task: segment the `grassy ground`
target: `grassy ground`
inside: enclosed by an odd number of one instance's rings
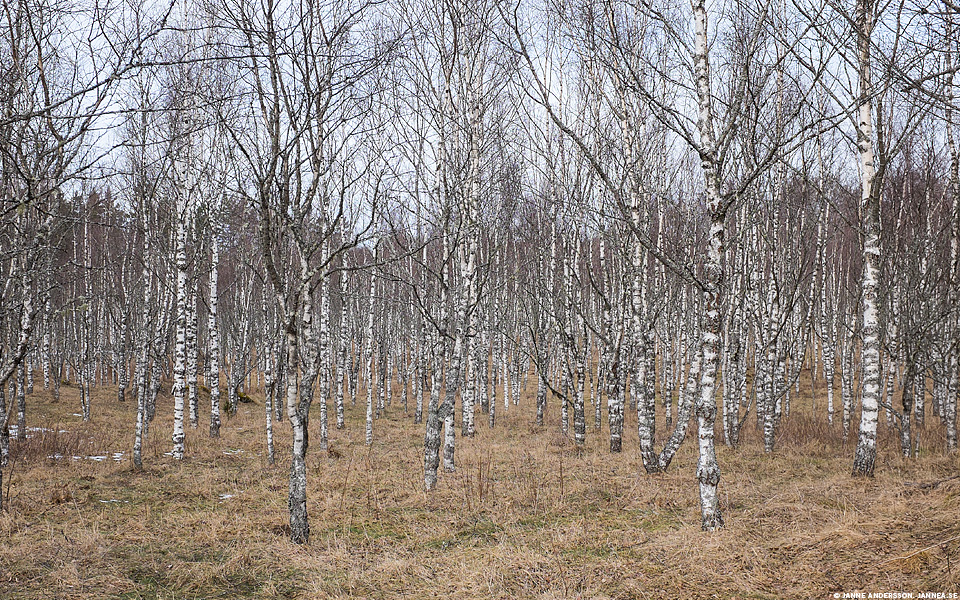
[[[46,428],[13,448],[14,465],[4,473],[10,511],[0,514],[0,598],[424,598],[435,597],[480,598],[831,598],[836,591],[960,592],[960,478],[960,458],[944,455],[942,433],[933,427],[922,433],[929,452],[914,461],[898,457],[893,432],[882,433],[876,478],[862,481],[850,478],[853,448],[799,405],[782,426],[777,453],[766,456],[751,422],[740,449],[717,448],[723,475],[720,491],[726,529],[713,534],[701,533],[695,478],[696,447],[689,438],[666,475],[643,476],[635,435],[635,415],[628,415],[624,453],[611,457],[605,436],[589,426],[586,452],[580,458],[554,428],[532,426],[532,397],[526,396],[490,431],[479,414],[476,438],[458,441],[458,472],[442,475],[436,492],[422,492],[422,426],[415,426],[396,401],[376,424],[373,447],[363,444],[363,406],[347,406],[347,429],[331,431],[331,452],[310,451],[308,506],[312,528],[310,545],[294,546],[285,538],[289,425],[277,425],[278,466],[266,466],[261,404],[246,404],[225,423],[219,441],[206,438],[206,419],[187,435],[187,457],[180,463],[169,458],[172,400],[161,395],[141,473],[130,462],[135,403],[117,403],[114,390],[104,389],[94,397],[92,423],[81,423],[77,389],[65,387],[60,404],[39,388],[29,401],[28,426]],[[558,421],[556,405],[548,413],[551,423]]]

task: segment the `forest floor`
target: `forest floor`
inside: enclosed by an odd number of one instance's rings
[[[793,413],[782,423],[776,453],[765,455],[751,417],[738,450],[718,445],[724,530],[713,533],[700,532],[696,471],[695,421],[668,474],[644,476],[637,448],[636,416],[628,411],[623,454],[609,454],[606,427],[598,433],[589,414],[587,447],[581,458],[555,426],[533,426],[533,398],[527,394],[489,429],[479,413],[474,439],[457,438],[457,472],[441,474],[438,490],[422,492],[423,431],[395,400],[374,426],[374,445],[364,446],[364,404],[347,405],[347,428],[330,432],[330,452],[319,451],[315,403],[308,460],[310,544],[298,547],[286,539],[289,424],[276,424],[277,466],[266,465],[261,395],[224,421],[221,439],[208,439],[206,414],[198,430],[187,429],[187,455],[181,462],[169,457],[173,400],[161,394],[140,473],[130,459],[136,402],[118,403],[113,389],[103,388],[93,398],[91,423],[81,422],[77,388],[64,386],[59,404],[39,385],[28,401],[29,439],[12,443],[12,466],[5,470],[4,493],[9,495],[8,511],[0,514],[0,599],[190,598],[830,598],[850,592],[960,592],[960,478],[960,457],[945,455],[941,428],[931,426],[921,434],[926,451],[916,460],[898,457],[895,434],[883,425],[875,479],[850,477],[854,444],[813,416],[809,398],[794,401]],[[549,424],[559,421],[555,402],[548,409]]]

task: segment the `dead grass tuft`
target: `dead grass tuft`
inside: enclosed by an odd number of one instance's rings
[[[98,437],[85,431],[69,431],[64,429],[60,423],[47,422],[42,427],[28,428],[27,438],[23,440],[11,440],[10,455],[10,460],[15,463],[34,463],[49,460],[56,460],[69,459],[74,456],[95,454],[104,448],[104,444],[98,442]]]

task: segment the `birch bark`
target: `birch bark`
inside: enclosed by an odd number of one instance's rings
[[[879,187],[877,183],[873,135],[873,99],[871,41],[875,17],[873,0],[857,0],[856,17],[859,87],[857,134],[857,144],[860,160],[861,189],[860,204],[863,223],[863,270],[861,283],[862,297],[862,337],[861,360],[863,367],[861,417],[853,470],[854,476],[873,476],[876,456],[877,427],[880,397],[880,376],[881,362],[880,353],[878,299],[880,255],[879,216]]]

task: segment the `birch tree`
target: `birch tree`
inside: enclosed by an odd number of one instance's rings
[[[380,192],[373,156],[365,154],[357,133],[371,113],[373,69],[390,48],[364,37],[369,2],[277,5],[271,1],[262,7],[242,2],[228,2],[222,7],[226,26],[245,55],[238,66],[238,90],[247,103],[233,108],[240,114],[224,114],[224,124],[243,163],[244,185],[237,191],[257,207],[259,243],[267,278],[271,285],[286,344],[284,361],[286,410],[293,432],[292,457],[288,498],[292,541],[305,544],[309,538],[306,502],[306,458],[310,409],[320,361],[329,361],[328,348],[317,347],[329,323],[329,304],[318,300],[317,293],[332,271],[333,259],[363,241],[377,212]]]

